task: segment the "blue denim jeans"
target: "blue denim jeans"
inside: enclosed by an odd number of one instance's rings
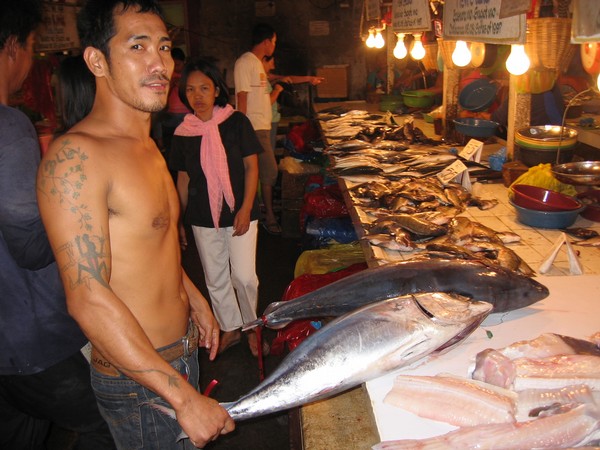
[[[154,450],[190,450],[195,449],[188,438],[177,441],[182,430],[178,422],[160,411],[150,406],[152,403],[170,407],[168,403],[151,391],[123,375],[117,376],[110,376],[99,373],[92,366],[91,380],[101,414],[108,424],[119,450],[131,450],[135,449]],[[198,390],[199,371],[198,354],[197,348],[188,358],[184,356],[170,362],[171,366],[187,377],[188,381]]]

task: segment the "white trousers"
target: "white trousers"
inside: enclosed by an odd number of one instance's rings
[[[192,230],[202,265],[214,315],[220,326],[222,331],[232,331],[240,328],[242,324],[257,319],[258,285],[258,278],[256,274],[256,255],[258,228],[258,221],[254,220],[250,222],[249,230],[243,235],[233,237],[233,227],[218,228],[220,229],[192,226]]]

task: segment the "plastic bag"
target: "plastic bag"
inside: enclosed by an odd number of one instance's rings
[[[297,277],[304,274],[322,274],[342,269],[356,263],[365,262],[365,257],[361,246],[357,243],[350,244],[338,244],[322,249],[304,251],[297,260],[293,277]]]
[[[334,218],[348,216],[349,212],[342,195],[338,184],[334,184],[315,189],[304,195],[304,199],[301,212],[301,228],[304,229],[304,223],[308,216],[315,218]]]
[[[553,175],[551,171],[551,163],[547,163],[531,167],[528,171],[521,175],[512,183],[510,187],[516,184],[521,184],[535,186],[566,194],[566,195],[575,196],[577,192],[574,186],[560,182]],[[509,196],[511,191],[509,187]]]
[[[359,271],[363,270],[367,268],[367,263],[361,262],[350,266],[341,270],[324,274],[304,274],[294,279],[288,286],[283,296],[282,301],[289,301],[320,288],[326,285]],[[307,319],[297,321],[290,324],[278,331],[276,336],[271,343],[271,354],[278,355],[282,354],[287,343],[289,352],[294,349],[305,339],[316,331],[321,327],[321,321]]]
[[[338,243],[345,244],[355,241],[358,239],[350,217],[318,218],[308,218],[306,226],[306,234],[319,238],[332,239]]]

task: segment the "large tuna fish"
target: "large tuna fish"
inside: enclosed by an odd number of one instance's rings
[[[337,317],[366,304],[411,293],[426,292],[442,292],[453,293],[491,303],[494,307],[494,312],[504,312],[528,306],[548,296],[549,290],[534,279],[496,265],[479,260],[435,259],[417,259],[386,264],[358,272],[290,301],[271,303],[257,320],[243,325],[245,330],[258,326],[266,326],[272,328],[281,328],[294,320],[321,317]]]
[[[479,326],[492,309],[491,304],[442,293],[422,293],[384,300],[364,306],[334,320],[303,342],[258,386],[235,402],[222,404],[234,420],[239,421],[287,409],[330,396],[412,363],[433,353],[440,353],[458,344]]]

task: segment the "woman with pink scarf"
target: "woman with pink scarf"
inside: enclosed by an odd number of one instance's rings
[[[257,318],[258,282],[255,266],[259,212],[256,194],[258,182],[258,154],[262,149],[251,124],[245,115],[233,109],[229,103],[228,88],[218,68],[211,62],[199,60],[187,64],[182,73],[179,85],[179,98],[194,113],[186,115],[183,122],[175,131],[172,144],[169,166],[178,173],[177,188],[184,213],[180,236],[183,246],[187,245],[183,224],[191,226],[202,265],[213,311],[222,331],[219,354],[241,341],[241,325]],[[258,356],[256,333],[247,334],[250,351]],[[263,353],[269,348],[263,345]]]

